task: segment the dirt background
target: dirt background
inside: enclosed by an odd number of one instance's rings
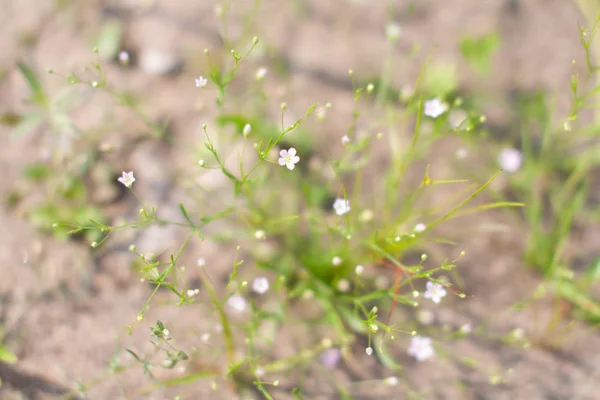
[[[264,0],[257,11],[257,21],[250,30],[264,45],[240,72],[240,79],[250,80],[259,65],[270,67],[264,84],[273,116],[283,100],[297,118],[314,101],[334,104],[324,125],[310,122],[326,147],[337,148],[354,106],[347,71],[351,67],[357,76],[377,76],[386,47],[385,28],[388,19],[402,24],[402,38],[394,45],[395,71],[392,81],[397,86],[414,83],[425,56],[435,48],[435,61],[456,63],[461,91],[490,95],[485,111],[489,125],[506,128],[511,117],[511,92],[544,89],[555,94],[557,111],[566,110],[570,101],[567,93],[573,58],[583,60],[577,24],[586,25],[574,2],[563,0],[514,0],[396,1],[391,16],[384,2],[338,0],[324,1]],[[128,111],[115,108],[109,96],[98,95],[71,114],[81,129],[112,121],[99,140],[118,149],[106,158],[115,170],[135,170],[137,194],[148,204],[156,205],[165,218],[181,219],[176,204],[190,200],[189,193],[175,187],[173,179],[196,162],[190,144],[197,146],[200,127],[215,115],[212,88],[199,93],[192,81],[205,66],[202,50],[223,51],[222,31],[216,22],[214,1],[69,1],[61,11],[49,0],[0,0],[0,111],[23,112],[28,90],[14,63],[23,59],[40,70],[78,71],[93,58],[93,41],[108,18],[117,18],[124,26],[123,46],[140,60],[144,52],[155,51],[163,62],[174,65],[175,73],[157,75],[135,63],[128,69],[106,62],[110,83],[140,95],[147,115],[170,120],[171,145],[153,141],[130,144],[144,126]],[[85,244],[57,240],[37,232],[17,210],[1,207],[0,212],[0,319],[6,334],[5,344],[20,357],[16,366],[0,365],[1,399],[57,399],[78,382],[88,382],[104,377],[86,393],[89,399],[118,399],[122,398],[169,399],[180,393],[182,399],[229,399],[238,397],[224,383],[213,393],[208,380],[133,396],[133,390],[151,383],[138,367],[114,377],[107,373],[111,358],[124,347],[150,353],[147,327],[142,323],[131,337],[123,337],[123,327],[132,323],[151,291],[128,266],[133,261],[126,245],[135,242],[140,252],[174,252],[186,232],[172,228],[153,228],[134,235],[124,234],[108,242],[105,251],[93,251]],[[435,310],[435,325],[455,328],[467,322],[491,332],[440,345],[449,355],[420,365],[405,355],[405,345],[398,346],[396,360],[404,365],[400,387],[391,388],[376,380],[392,374],[363,352],[364,344],[356,343],[356,365],[346,362],[327,374],[317,364],[310,367],[305,383],[306,399],[337,399],[331,376],[340,382],[360,381],[350,389],[356,399],[596,399],[600,383],[600,335],[579,322],[570,324],[567,337],[543,328],[557,305],[550,299],[540,300],[524,311],[508,310],[513,303],[532,294],[540,279],[522,264],[524,222],[503,213],[493,213],[461,223],[460,249],[468,254],[461,266],[465,285],[474,296],[467,301],[453,298]],[[147,320],[163,319],[177,336],[176,343],[198,357],[216,357],[210,345],[219,346],[215,317],[201,307],[164,307],[160,300]],[[0,126],[1,196],[5,197],[20,180],[23,167],[42,158],[54,143],[43,129],[18,140],[10,139],[11,128]],[[496,29],[501,35],[501,49],[494,54],[490,78],[480,78],[459,58],[458,39],[463,34],[482,34]],[[193,244],[183,256],[182,264],[193,266],[199,256],[206,258],[215,282],[225,280],[234,256],[229,247],[208,240]],[[111,191],[107,194],[93,192],[93,196],[108,196],[107,214],[116,217],[135,217],[139,206],[131,196],[119,196]],[[311,333],[294,326],[281,328],[285,338],[272,353],[277,356],[293,354],[298,343],[311,342]],[[231,1],[229,35],[236,37],[240,31],[242,15],[253,7],[253,1]],[[496,338],[520,327],[533,345],[528,349],[500,344]],[[196,180],[225,197],[224,180],[217,174],[197,172]],[[598,251],[590,239],[574,243],[583,260]],[[61,78],[41,73],[48,92],[54,93],[65,85]],[[458,147],[459,142],[443,141],[438,166]],[[291,382],[273,390],[274,399],[290,399]],[[274,59],[287,66],[289,75],[272,74]],[[471,370],[459,361],[463,356],[478,360],[480,366]],[[507,383],[491,385],[489,375],[506,375]],[[207,345],[199,340],[202,333],[211,333],[215,338]],[[160,378],[184,373],[179,369],[169,372],[155,371]],[[592,227],[581,226],[582,238],[591,237]],[[253,108],[239,99],[237,106],[243,111]],[[417,44],[421,50],[414,56],[408,56]],[[132,361],[123,353],[120,357],[124,363]],[[409,389],[423,394],[410,396]],[[500,140],[511,141],[510,133]]]

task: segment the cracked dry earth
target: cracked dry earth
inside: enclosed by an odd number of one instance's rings
[[[135,394],[135,389],[151,384],[140,368],[128,370],[116,377],[105,374],[114,355],[125,347],[149,352],[147,325],[139,326],[131,337],[123,337],[123,327],[131,323],[152,291],[128,266],[133,259],[126,246],[135,242],[141,252],[175,252],[187,232],[173,228],[153,228],[109,241],[102,251],[94,252],[81,243],[60,241],[38,233],[18,210],[0,207],[0,321],[6,335],[4,343],[20,357],[17,365],[0,365],[0,399],[59,399],[79,382],[89,382],[104,377],[86,393],[89,399],[165,399],[180,394],[182,399],[230,399],[239,397],[225,383],[214,393],[207,381]],[[137,55],[140,62],[128,69],[108,65],[110,81],[143,97],[149,115],[170,119],[171,143],[130,140],[145,127],[102,95],[73,112],[73,119],[83,130],[110,120],[115,126],[103,138],[118,150],[106,160],[117,170],[136,170],[136,191],[147,203],[156,205],[165,219],[180,219],[177,203],[191,199],[172,179],[195,160],[188,147],[200,145],[197,134],[201,125],[215,115],[210,91],[199,98],[192,79],[203,68],[202,49],[209,48],[215,53],[224,48],[212,1],[72,1],[59,11],[51,0],[4,0],[0,15],[0,111],[23,111],[27,89],[14,64],[24,59],[42,71],[49,67],[67,72],[91,61],[90,44],[106,19],[117,19],[124,28],[123,46]],[[441,343],[439,353],[448,355],[426,363],[417,363],[406,355],[406,340],[393,349],[395,359],[404,366],[400,385],[394,388],[371,381],[392,373],[363,352],[364,343],[356,343],[355,358],[326,373],[317,365],[310,366],[304,378],[305,399],[338,399],[332,380],[348,384],[355,399],[597,399],[600,381],[600,335],[583,324],[573,323],[565,339],[543,329],[555,309],[554,301],[541,299],[528,309],[518,311],[509,307],[534,292],[540,279],[522,265],[523,222],[492,211],[483,217],[460,220],[460,249],[468,253],[460,270],[472,298],[449,300],[436,310],[435,324],[455,328],[467,322],[499,336],[519,327],[531,341],[531,347],[507,346],[489,335],[475,334],[455,342]],[[561,0],[473,0],[431,1],[398,1],[391,19],[401,22],[404,36],[395,46],[396,70],[391,82],[398,86],[415,81],[424,59],[436,45],[435,61],[456,64],[461,90],[476,93],[495,93],[484,110],[491,125],[504,126],[509,115],[511,91],[543,89],[556,93],[557,110],[568,108],[568,85],[573,58],[582,59],[576,23],[585,23],[573,2]],[[280,62],[290,74],[271,74],[265,83],[274,117],[282,100],[297,117],[314,101],[334,104],[327,121],[318,127],[325,148],[336,148],[354,107],[347,72],[351,67],[357,76],[377,76],[386,47],[384,29],[388,16],[383,2],[330,0],[326,1],[263,0],[250,34],[259,36],[264,47],[240,75],[248,80],[259,65]],[[1,194],[4,199],[19,179],[24,166],[43,157],[47,134],[40,130],[18,140],[10,139],[10,128],[0,125]],[[197,346],[201,332],[214,332],[215,317],[200,307],[164,308],[159,301],[150,319],[161,319],[171,326],[181,349]],[[492,79],[482,79],[470,72],[459,58],[457,40],[462,34],[479,34],[497,29],[503,41],[492,61]],[[226,246],[209,240],[191,245],[181,262],[191,266],[200,254],[210,262],[214,281],[224,282],[234,256]],[[297,327],[283,326],[272,357],[294,354],[299,346],[318,339],[323,332],[309,332]],[[134,217],[138,206],[131,197],[110,195],[104,210],[113,217]],[[253,1],[232,1],[229,35],[239,35],[241,15],[253,9]],[[223,178],[210,172],[197,178],[218,197],[226,195]],[[435,149],[435,165],[443,165],[459,143],[446,141]],[[274,399],[292,399],[290,383],[272,391]],[[55,77],[42,76],[50,93],[62,88],[63,82]],[[583,241],[576,243],[584,258],[597,251],[597,245]],[[507,378],[505,383],[491,384],[489,376],[498,374]],[[180,371],[156,372],[159,378],[177,376]],[[593,227],[582,226],[583,237],[594,237]],[[466,367],[464,356],[478,361],[478,368]],[[217,211],[219,204],[207,204],[204,212]],[[440,248],[440,258],[457,250]],[[423,396],[410,398],[407,387]],[[409,57],[417,44],[422,50]]]

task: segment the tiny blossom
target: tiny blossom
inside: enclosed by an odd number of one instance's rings
[[[436,304],[440,303],[441,299],[446,296],[446,291],[441,284],[428,281],[426,285],[426,290],[424,294],[424,298],[430,299]]]
[[[210,340],[211,336],[211,334],[207,332],[201,335],[201,341],[204,342],[208,342]]]
[[[260,81],[264,79],[268,71],[267,70],[265,67],[261,67],[256,71],[255,78],[256,80]]]
[[[251,126],[248,122],[243,128],[243,134],[244,136],[248,136],[251,132]]]
[[[256,239],[257,239],[261,240],[266,238],[266,232],[263,230],[257,230],[254,235]]]
[[[130,57],[128,52],[126,51],[121,51],[119,54],[118,59],[119,57],[119,62],[123,65],[128,65],[130,61]]]
[[[338,256],[334,256],[332,260],[332,264],[335,266],[339,266],[342,262],[342,259]]]
[[[343,215],[350,211],[351,209],[349,200],[346,200],[342,198],[337,198],[334,203],[333,207],[337,215]]]
[[[283,166],[285,165],[289,170],[293,170],[295,168],[295,164],[297,164],[300,160],[300,159],[296,154],[296,150],[295,148],[291,148],[288,150],[281,150],[280,152],[279,165]]]
[[[191,289],[187,290],[187,296],[189,297],[193,297],[197,294],[195,290]]]
[[[339,348],[328,348],[321,353],[319,357],[320,362],[325,366],[329,368],[334,368],[338,364],[341,359],[341,352]]]
[[[120,182],[127,187],[130,187],[135,181],[135,179],[132,171],[128,173],[127,174],[124,170],[122,173],[122,176],[118,178],[119,183]]]
[[[517,172],[521,168],[523,160],[523,156],[521,152],[517,149],[513,148],[504,148],[501,152],[498,157],[498,161],[502,169],[508,172],[512,173]]]
[[[356,275],[362,275],[363,271],[364,273],[364,267],[362,265],[358,265],[355,267],[355,271]]]
[[[396,22],[391,22],[387,24],[386,29],[386,35],[388,39],[388,40],[393,41],[397,40],[400,36],[402,32],[400,24]]]
[[[268,279],[265,277],[258,277],[253,280],[252,289],[253,291],[257,293],[262,294],[266,293],[269,289],[270,285]]]
[[[416,232],[422,232],[426,230],[426,225],[422,223],[419,223],[415,225],[414,230]]]
[[[399,382],[397,377],[392,376],[385,379],[385,383],[390,386],[396,386]]]
[[[201,258],[198,258],[197,263],[198,266],[202,267],[206,265],[206,261],[203,257],[199,257]]]
[[[342,144],[346,145],[347,144],[350,142],[350,138],[346,135],[344,135],[341,139]]]
[[[429,337],[416,336],[412,338],[410,347],[408,350],[408,354],[414,357],[417,361],[421,362],[426,360],[436,355]]]
[[[468,323],[461,325],[460,330],[461,332],[466,334],[471,332],[472,331],[472,327],[471,324]]]
[[[241,295],[235,294],[235,295],[231,296],[227,301],[228,306],[232,308],[236,311],[241,312],[245,310],[246,306],[246,301]]]
[[[373,348],[371,347],[367,347],[365,350],[366,354],[370,356],[373,354]]]
[[[195,84],[197,88],[203,88],[207,85],[208,81],[207,79],[201,76],[199,76],[199,77],[195,79]]]
[[[424,103],[424,114],[432,118],[437,118],[448,110],[448,106],[444,103],[438,98],[433,99],[429,100]]]

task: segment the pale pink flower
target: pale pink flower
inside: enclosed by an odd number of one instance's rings
[[[295,148],[291,148],[288,150],[281,150],[280,153],[280,157],[278,161],[280,166],[286,166],[289,170],[293,170],[295,168],[295,164],[297,164],[300,160],[300,159],[296,154],[296,150]]]

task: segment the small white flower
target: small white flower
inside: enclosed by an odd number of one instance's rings
[[[195,84],[197,88],[203,88],[207,85],[208,81],[207,79],[201,76],[199,76],[199,77],[195,79]]]
[[[467,334],[471,332],[472,331],[472,327],[471,324],[467,323],[465,324],[463,324],[460,328],[460,332]]]
[[[236,311],[241,312],[245,311],[246,305],[246,300],[241,295],[235,294],[234,293],[227,301],[227,305]]]
[[[426,360],[436,355],[429,337],[416,336],[412,338],[410,347],[408,350],[408,354],[414,357],[417,361],[421,362]]]
[[[189,297],[193,297],[198,294],[196,292],[194,289],[190,289],[188,290],[187,291],[187,296]]]
[[[288,150],[281,150],[280,152],[279,165],[283,166],[285,165],[289,170],[293,170],[295,168],[295,164],[297,164],[300,160],[300,159],[296,154],[296,150],[295,148],[291,148]]]
[[[256,239],[261,240],[265,239],[266,237],[266,232],[263,230],[257,230],[254,235]]]
[[[255,293],[262,294],[266,293],[269,289],[270,285],[268,279],[265,277],[258,277],[253,280],[252,289]]]
[[[370,356],[373,354],[373,348],[371,347],[367,347],[365,350],[366,354]]]
[[[362,265],[358,265],[355,267],[355,271],[356,275],[362,275],[363,271],[364,273],[364,267]]]
[[[426,230],[426,225],[422,223],[419,223],[415,225],[414,230],[416,232],[422,232]]]
[[[203,257],[199,257],[197,261],[197,265],[200,267],[202,267],[206,265],[206,261]]]
[[[514,148],[504,148],[501,152],[498,157],[498,161],[502,169],[510,173],[517,172],[521,168],[523,160],[523,156],[521,152]]]
[[[400,36],[402,32],[401,25],[398,23],[394,21],[387,24],[386,29],[386,35],[389,41],[396,41]]]
[[[349,200],[346,200],[342,198],[337,198],[334,203],[333,206],[334,210],[337,215],[343,215],[350,211],[351,209]]]
[[[120,182],[127,187],[130,187],[135,181],[135,179],[132,171],[128,173],[127,173],[123,171],[122,174],[122,176],[118,178],[119,183]]]
[[[424,114],[432,118],[437,118],[448,110],[448,105],[444,103],[438,98],[433,99],[429,100],[424,103]]]
[[[342,259],[338,256],[334,256],[332,260],[332,264],[335,266],[339,266],[342,262]]]
[[[244,126],[243,130],[243,134],[246,138],[251,132],[251,125],[248,123]]]
[[[130,57],[128,52],[126,51],[121,51],[119,54],[118,59],[119,57],[119,62],[123,65],[128,65],[130,61]]]
[[[267,68],[263,67],[261,67],[256,71],[255,78],[258,82],[259,81],[263,80],[265,77],[268,71]]]
[[[399,382],[398,378],[393,376],[391,376],[385,379],[385,383],[390,386],[396,386]]]
[[[350,138],[346,135],[344,135],[341,139],[342,144],[346,145],[347,144],[350,142]]]
[[[441,284],[428,281],[426,285],[426,290],[424,294],[424,298],[431,299],[434,303],[439,304],[442,298],[446,296],[447,292]]]

